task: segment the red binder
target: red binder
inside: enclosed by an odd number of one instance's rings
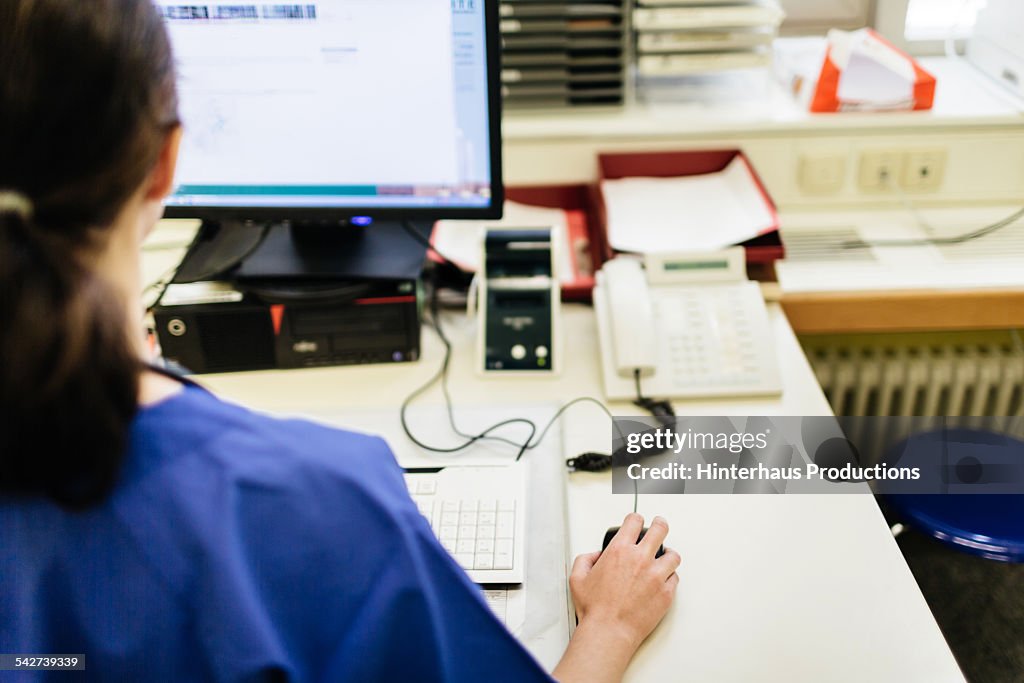
[[[589,301],[594,284],[594,272],[603,263],[604,243],[595,243],[593,236],[592,201],[588,187],[583,185],[566,185],[562,186],[526,186],[507,188],[507,199],[529,205],[561,209],[565,212],[574,271],[572,281],[562,285],[562,299],[566,301]]]
[[[745,248],[748,265],[770,265],[785,256],[785,249],[779,233],[779,224],[777,208],[756,171],[742,151],[738,149],[718,150],[602,154],[598,156],[599,170],[599,180],[633,177],[677,177],[710,174],[722,171],[738,156],[746,163],[774,219],[774,225],[760,235],[741,244]],[[607,213],[599,188],[596,194],[596,207],[598,223],[602,232],[607,236]],[[605,236],[603,261],[611,258],[613,254]]]

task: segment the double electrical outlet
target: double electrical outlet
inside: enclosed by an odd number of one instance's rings
[[[906,150],[871,150],[863,152],[858,159],[857,186],[861,192],[874,194],[901,191],[909,193],[921,193],[939,191],[943,184],[948,158],[947,150],[939,148],[921,148]],[[840,192],[846,184],[848,156],[838,155],[812,155],[801,158],[800,184],[803,191],[812,194],[831,194]]]
[[[864,192],[885,192],[892,191],[898,187],[907,192],[929,192],[941,189],[946,168],[947,154],[943,149],[920,149],[906,152],[871,151],[863,153],[860,158],[859,187]]]

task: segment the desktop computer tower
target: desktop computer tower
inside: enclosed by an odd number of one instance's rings
[[[231,282],[204,282],[170,285],[154,310],[155,326],[163,357],[195,373],[210,373],[414,361],[420,356],[419,289],[415,280],[385,280],[370,282],[321,284],[298,297],[294,288],[286,290],[263,287],[241,287]]]

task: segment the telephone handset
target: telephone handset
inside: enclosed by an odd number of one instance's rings
[[[614,324],[609,327],[609,339],[616,370],[620,376],[630,378],[638,370],[642,377],[654,374],[657,366],[657,348],[654,335],[644,333],[654,328],[654,314],[642,265],[633,259],[619,258],[608,262],[597,275],[598,292],[603,294],[601,301],[595,301],[595,306],[601,306],[608,311],[614,311]]]
[[[766,309],[758,284],[746,280],[743,250],[738,249],[714,254],[650,255],[643,260],[623,255],[606,263],[595,279],[594,302],[599,331],[605,392],[608,399],[632,400],[637,396],[636,375],[639,370],[644,395],[665,398],[690,398],[781,394],[781,381]]]

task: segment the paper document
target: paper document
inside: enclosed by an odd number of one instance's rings
[[[647,253],[686,251],[712,251],[738,244],[776,228],[777,217],[761,192],[747,163],[739,155],[721,172],[697,176],[658,178],[637,177],[603,181],[602,190],[607,211],[607,227],[609,243],[617,251]]]
[[[923,70],[915,60],[891,45],[869,28],[851,32],[831,30],[826,38],[789,38],[777,40],[774,45],[776,74],[783,86],[793,94],[800,105],[814,112],[861,111],[900,111],[931,108],[935,92],[935,77]]]
[[[768,27],[778,27],[785,17],[785,13],[774,0],[770,0],[762,4],[726,6],[703,6],[636,8],[632,14],[634,28],[641,31],[672,30],[689,30],[709,28]]]
[[[639,56],[637,60],[637,71],[640,76],[666,76],[709,73],[734,70],[767,67],[772,64],[771,53],[767,51],[742,51],[740,52],[718,52]]]
[[[842,68],[836,97],[842,102],[880,110],[912,108],[914,100],[915,73],[912,62],[865,30],[852,33],[834,31],[828,34],[833,46],[833,59]]]
[[[556,252],[559,281],[564,284],[575,281],[575,270],[569,244],[566,214],[563,210],[531,206],[507,200],[504,206],[504,217],[500,220],[466,221],[443,220],[436,223],[432,236],[432,244],[438,251],[469,272],[475,272],[480,269],[483,249],[483,230],[488,229],[510,229],[551,228],[553,232],[553,242]]]

